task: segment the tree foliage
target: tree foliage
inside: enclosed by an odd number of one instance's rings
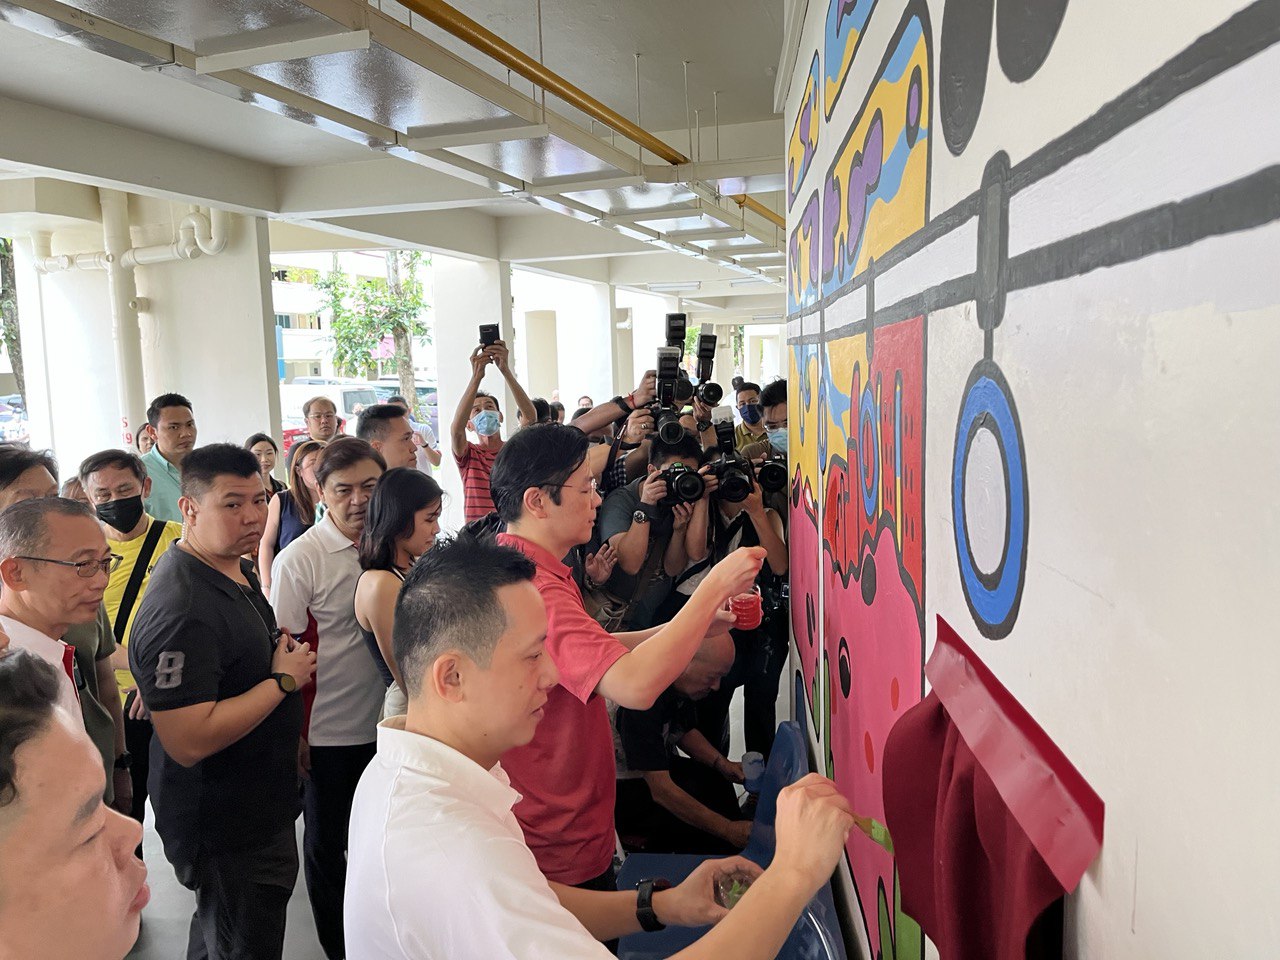
[[[16,281],[12,239],[0,238],[0,340],[8,354],[19,392],[25,404],[26,398],[24,368],[19,329]]]
[[[330,332],[333,343],[332,357],[336,368],[348,375],[370,378],[376,373],[378,355],[383,341],[390,337],[394,345],[392,356],[404,386],[404,369],[408,370],[408,398],[413,398],[412,338],[430,336],[424,317],[428,308],[419,271],[425,260],[418,251],[395,251],[386,253],[387,274],[385,278],[351,278],[338,269],[336,255],[333,269],[319,278],[316,285],[325,295],[327,308],[331,313]]]

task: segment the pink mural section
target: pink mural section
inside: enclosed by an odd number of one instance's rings
[[[896,719],[921,700],[923,660],[923,592],[924,318],[917,318],[825,343],[823,411],[827,440],[823,514],[823,645],[828,674],[829,754],[832,777],[858,814],[883,822],[882,771],[885,742]],[[913,923],[906,931],[899,915],[887,923],[896,896],[894,857],[858,831],[848,841],[849,862],[874,956],[909,956],[905,942],[919,939]],[[882,950],[897,931],[899,943]]]
[[[816,711],[815,680],[821,649],[819,611],[820,540],[816,497],[820,489],[819,459],[817,454],[818,402],[820,386],[818,349],[816,344],[793,344],[790,350],[789,409],[799,412],[789,418],[790,429],[789,448],[798,452],[792,459],[792,479],[788,525],[792,629],[810,711]]]

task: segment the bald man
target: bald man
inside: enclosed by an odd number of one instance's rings
[[[618,707],[614,718],[618,776],[615,821],[624,846],[633,851],[736,853],[746,845],[751,820],[742,819],[733,785],[743,781],[741,762],[730,762],[697,730],[694,703],[714,691],[733,666],[736,648],[728,632],[705,639],[687,668],[656,701],[650,710],[639,711]],[[677,746],[689,757],[677,755]]]

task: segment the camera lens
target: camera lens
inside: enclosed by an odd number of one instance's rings
[[[733,503],[741,502],[751,493],[752,483],[750,475],[740,467],[732,464],[726,464],[717,472],[720,480],[717,490],[717,494],[722,500]]]
[[[724,394],[723,388],[718,384],[714,382],[704,382],[699,385],[697,392],[698,398],[705,404],[709,406],[714,406],[718,405]]]
[[[702,496],[705,489],[705,481],[701,475],[681,465],[670,469],[667,478],[669,499],[674,503],[693,503],[698,501]]]
[[[660,416],[656,429],[659,440],[664,443],[673,445],[680,442],[685,435],[685,430],[679,419],[679,415],[668,410]]]
[[[769,460],[760,465],[757,474],[758,482],[763,490],[772,493],[780,491],[786,487],[788,478],[786,465],[776,460]]]

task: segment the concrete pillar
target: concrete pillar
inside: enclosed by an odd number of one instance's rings
[[[717,345],[714,368],[714,380],[722,386],[725,392],[725,403],[732,405],[733,393],[731,382],[735,374],[732,344],[732,338],[733,328],[728,325],[720,324],[715,326],[713,331],[717,337]]]
[[[123,264],[124,256],[132,246],[127,194],[118,190],[99,189],[103,229],[104,249],[110,260],[106,270],[116,370],[116,388],[119,435],[119,443],[127,448],[132,445],[137,431],[145,421],[146,400],[144,393],[142,353],[138,314],[138,296],[133,271]]]
[[[511,304],[510,264],[502,261],[472,261],[435,254],[432,259],[433,311],[439,394],[440,436],[444,457],[437,476],[447,495],[442,524],[446,530],[455,531],[462,526],[464,501],[460,478],[450,450],[449,430],[460,398],[470,377],[470,355],[479,343],[478,324],[498,323],[505,338],[514,338]],[[491,366],[481,387],[499,397],[503,415],[503,436],[508,438],[517,426],[515,403],[499,374]]]
[[[71,270],[42,276],[35,268],[33,244],[22,238],[15,242],[15,263],[20,324],[24,354],[31,446],[53,450],[64,477],[72,475],[85,455],[120,444],[117,385],[106,272],[94,270]],[[53,253],[60,254],[101,249],[102,233],[95,225],[92,229],[67,231],[53,238]]]
[[[532,310],[524,312],[524,338],[521,369],[523,378],[522,382],[531,396],[540,396],[550,400],[552,393],[560,387],[557,329],[558,313],[554,310]],[[566,408],[573,402],[572,398],[566,404]]]
[[[635,380],[635,370],[633,332],[634,321],[632,308],[619,308],[614,311],[611,333],[612,367],[612,389],[608,396],[624,395],[634,388]],[[597,403],[603,402],[606,398],[593,396]]]

